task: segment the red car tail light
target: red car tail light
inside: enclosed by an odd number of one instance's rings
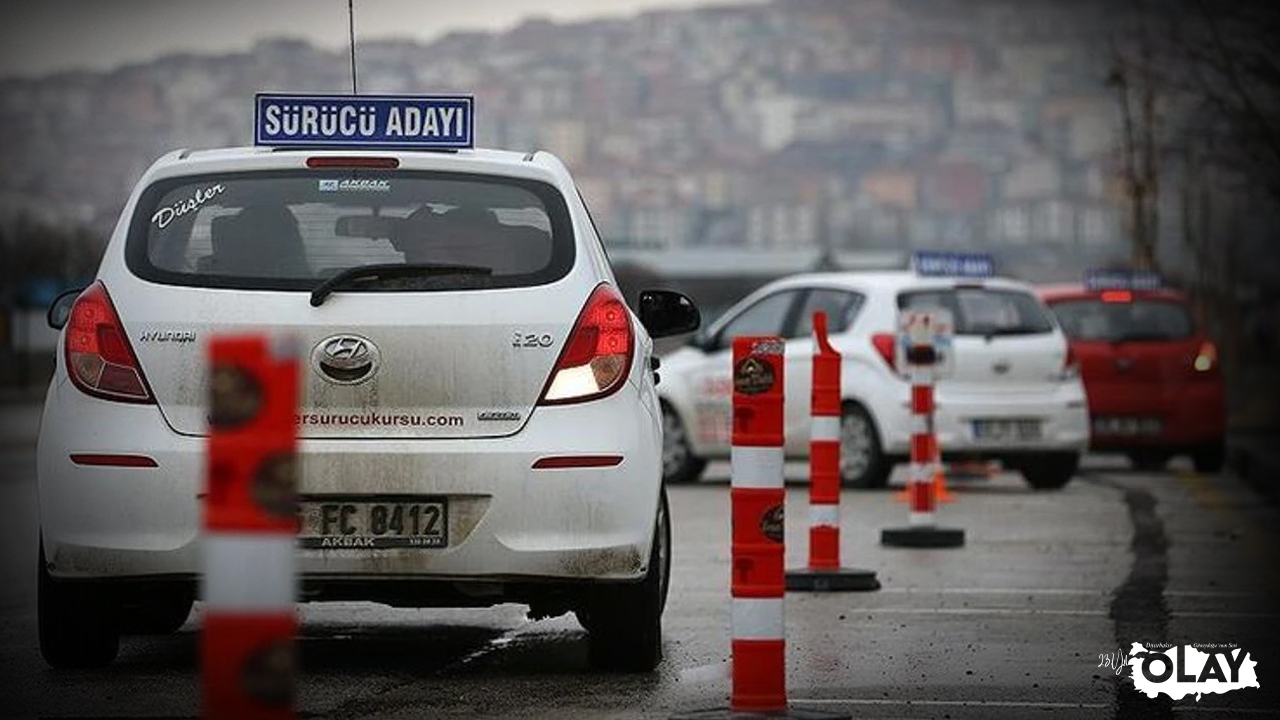
[[[80,390],[92,396],[112,400],[141,403],[155,402],[147,386],[139,364],[104,285],[99,280],[85,290],[76,300],[69,314],[65,335],[65,359],[69,377]]]
[[[1103,291],[1100,295],[1100,299],[1105,303],[1128,303],[1132,302],[1132,292],[1124,290],[1113,290],[1111,291]]]
[[[544,405],[577,403],[606,397],[620,388],[627,377],[633,356],[635,339],[628,310],[619,292],[610,285],[602,284],[595,289],[583,308],[552,372],[540,403]]]
[[[1078,357],[1069,343],[1068,343],[1062,372],[1060,376],[1060,380],[1069,380],[1079,377],[1080,373],[1080,367]]]
[[[895,356],[896,338],[894,334],[890,333],[878,333],[873,335],[871,339],[873,346],[889,367],[896,372]]]

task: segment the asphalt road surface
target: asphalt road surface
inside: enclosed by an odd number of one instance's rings
[[[1181,465],[1156,475],[1129,471],[1123,462],[1091,457],[1083,473],[1061,492],[1033,493],[1014,473],[956,486],[957,501],[941,506],[939,523],[967,531],[966,547],[949,550],[888,549],[879,545],[880,529],[905,525],[907,510],[890,492],[846,492],[841,499],[843,564],[877,571],[882,590],[856,593],[788,593],[786,608],[789,702],[793,708],[844,712],[858,718],[1176,718],[1275,717],[1280,705],[1280,513],[1230,476],[1199,477]],[[727,706],[729,690],[728,468],[720,463],[697,485],[671,488],[674,535],[673,580],[665,619],[665,661],[655,674],[636,676],[595,673],[586,664],[585,634],[572,616],[529,622],[522,606],[507,605],[485,610],[405,610],[364,603],[302,604],[299,716],[334,718],[665,718],[680,712]],[[34,589],[36,546],[33,409],[0,405],[0,504],[6,516],[0,531],[0,717],[197,717],[199,605],[179,635],[126,639],[116,665],[97,671],[56,672],[43,665],[36,644]],[[1149,699],[1100,661],[1133,643],[1236,643],[1254,659],[1260,687],[1179,700]],[[788,491],[787,567],[803,567],[806,555],[807,487],[797,483]],[[790,465],[789,478],[803,481],[804,466]]]

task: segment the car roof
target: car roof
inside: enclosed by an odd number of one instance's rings
[[[549,175],[561,180],[567,180],[569,176],[566,167],[554,154],[544,151],[521,152],[486,148],[433,151],[374,148],[316,149],[287,147],[245,146],[203,149],[186,149],[173,151],[156,160],[148,170],[144,179],[206,173],[299,168],[305,166],[306,158],[319,157],[373,158],[395,157],[400,169],[449,171],[545,178]]]
[[[1027,283],[1009,278],[997,277],[971,278],[948,276],[923,276],[908,270],[891,271],[866,271],[801,273],[785,277],[768,284],[761,290],[774,290],[799,287],[824,286],[843,288],[865,292],[896,292],[917,288],[923,289],[953,287],[958,284],[973,283],[992,288],[1032,291],[1033,287]]]

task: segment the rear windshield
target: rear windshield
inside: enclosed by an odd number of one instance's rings
[[[305,290],[344,270],[363,265],[416,264],[435,267],[421,276],[398,274],[393,288],[377,282],[343,289],[446,290],[527,286],[551,282],[564,276],[572,266],[574,242],[567,207],[560,193],[548,184],[520,179],[453,173],[312,170],[261,172],[191,177],[158,183],[144,193],[132,223],[127,253],[130,269],[142,278],[165,283],[210,287]],[[482,272],[448,272],[448,266],[486,269]]]
[[[1130,302],[1105,302],[1095,299],[1056,301],[1051,306],[1066,334],[1073,339],[1100,341],[1146,340],[1156,341],[1188,339],[1195,333],[1194,323],[1186,307],[1179,302],[1156,300],[1137,300]]]
[[[898,308],[917,310],[942,307],[952,313],[955,335],[1030,335],[1053,332],[1053,323],[1039,300],[1029,293],[1015,290],[976,288],[942,288],[942,289],[905,292],[898,296]]]

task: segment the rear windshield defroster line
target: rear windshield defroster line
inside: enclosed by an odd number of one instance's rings
[[[138,278],[161,284],[189,287],[310,292],[330,275],[354,265],[402,260],[390,239],[360,236],[366,223],[348,222],[346,236],[331,224],[323,223],[299,229],[304,233],[320,227],[328,244],[350,243],[340,248],[357,261],[274,275],[230,274],[200,265],[211,251],[193,252],[192,229],[202,222],[207,248],[215,214],[232,215],[235,209],[269,202],[332,208],[332,215],[357,215],[360,221],[379,214],[390,220],[407,221],[408,208],[440,207],[443,215],[475,200],[476,209],[515,217],[502,229],[541,239],[528,260],[520,257],[519,248],[497,249],[506,265],[479,284],[471,277],[435,278],[430,282],[388,288],[378,284],[347,289],[351,291],[436,291],[527,287],[552,283],[569,274],[575,259],[575,241],[570,213],[564,197],[553,185],[534,179],[460,172],[399,170],[319,170],[293,169],[189,175],[157,181],[142,191],[130,222],[125,251],[126,267]],[[160,232],[177,233],[176,249],[151,246]],[[524,201],[531,207],[502,207],[502,203]],[[164,228],[158,225],[157,214],[163,211]],[[449,262],[448,256],[427,261]],[[413,262],[406,253],[402,262]],[[368,257],[358,255],[367,247]]]

